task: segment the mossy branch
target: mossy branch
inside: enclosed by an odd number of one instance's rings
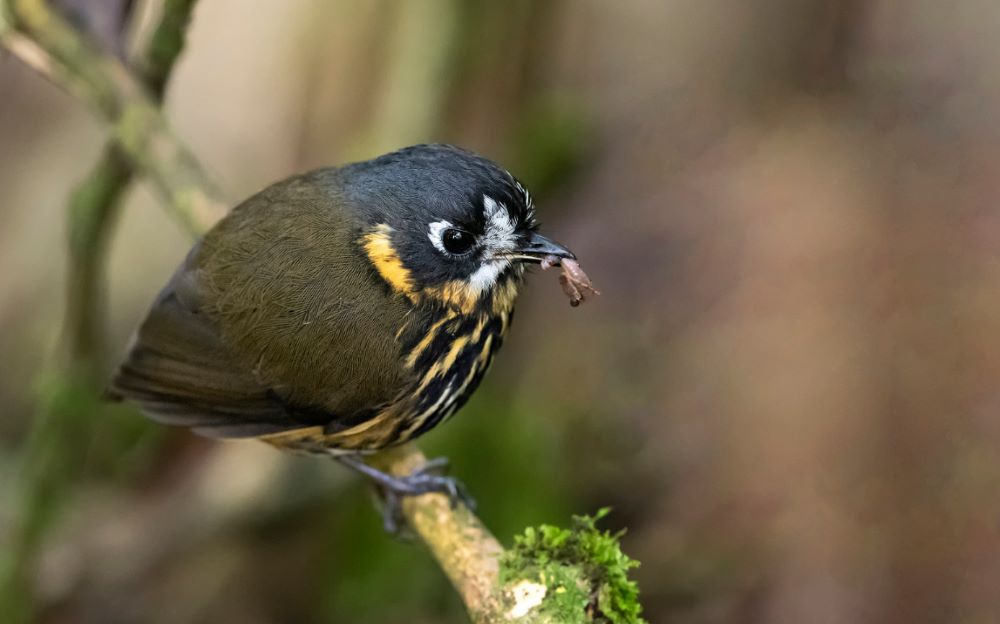
[[[641,624],[637,585],[628,579],[628,571],[639,564],[620,552],[619,536],[598,530],[594,523],[608,513],[603,509],[594,517],[576,517],[570,530],[548,525],[526,529],[510,550],[505,550],[478,518],[463,506],[453,507],[443,494],[429,494],[403,499],[403,511],[409,525],[427,546],[462,598],[472,619],[483,624],[517,623],[583,624],[589,622],[607,622],[611,624]],[[374,466],[400,476],[408,474],[426,463],[426,458],[414,445],[409,444],[377,454],[370,461]]]
[[[600,579],[617,578],[629,567],[628,559],[607,558],[606,544],[593,553],[585,548],[563,550],[557,559],[549,547],[527,548],[523,538],[515,550],[507,553],[473,513],[464,507],[452,507],[443,495],[431,494],[407,498],[402,506],[408,523],[430,550],[459,593],[473,621],[484,623],[586,622],[601,621],[620,623],[638,622],[638,605],[634,595],[615,593],[616,599],[625,601],[624,608],[605,613],[607,588]],[[109,126],[111,136],[126,164],[149,177],[173,213],[194,236],[203,232],[222,215],[226,204],[188,151],[171,132],[154,99],[157,87],[146,88],[115,58],[97,50],[49,9],[43,0],[0,0],[0,43],[32,67],[94,109]],[[408,474],[427,460],[414,445],[404,445],[371,458],[373,465],[397,475]],[[572,584],[584,599],[567,602],[563,597],[569,576],[555,574],[555,563],[562,570],[591,570],[573,577]],[[593,535],[589,535],[565,540],[578,544],[593,543]],[[594,574],[593,569],[604,570],[612,560],[625,566]],[[167,7],[194,4],[183,0],[168,0]],[[579,527],[569,534],[581,533]]]

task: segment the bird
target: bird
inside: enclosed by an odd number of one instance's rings
[[[456,414],[477,388],[509,330],[516,300],[528,265],[576,258],[566,247],[539,233],[532,197],[521,182],[493,160],[445,143],[406,147],[367,161],[319,169],[279,181],[238,204],[197,242],[154,301],[105,391],[108,399],[132,401],[150,419],[214,438],[255,438],[282,449],[327,454],[369,478],[383,493],[385,527],[397,530],[401,498],[439,491],[457,502],[473,503],[459,480],[444,474],[447,459],[433,460],[407,476],[392,476],[365,463],[364,456],[417,438]]]

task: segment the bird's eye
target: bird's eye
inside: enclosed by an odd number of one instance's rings
[[[442,235],[441,240],[444,247],[448,252],[457,255],[466,253],[471,249],[475,242],[474,236],[468,232],[455,228],[448,228]]]

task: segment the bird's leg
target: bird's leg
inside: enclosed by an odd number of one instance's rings
[[[334,455],[338,461],[369,478],[381,492],[383,500],[383,523],[388,533],[397,534],[404,521],[401,502],[403,497],[420,495],[428,493],[441,493],[447,495],[453,507],[461,502],[471,509],[475,509],[475,503],[462,483],[453,477],[442,474],[447,470],[448,462],[446,457],[434,458],[408,475],[399,477],[383,472],[367,464],[359,455]]]

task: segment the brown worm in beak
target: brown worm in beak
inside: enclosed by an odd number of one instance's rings
[[[550,255],[542,259],[540,267],[544,270],[554,266],[560,266],[562,270],[559,276],[559,281],[565,295],[569,298],[571,306],[576,307],[590,295],[600,295],[599,291],[594,287],[590,279],[582,269],[577,261]]]

